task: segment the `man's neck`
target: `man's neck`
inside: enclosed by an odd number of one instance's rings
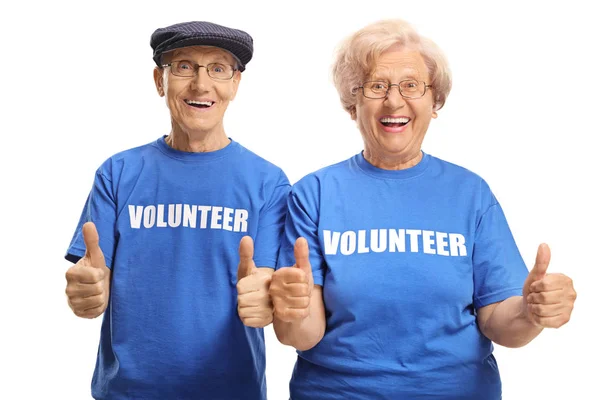
[[[218,130],[214,130],[211,132],[186,132],[180,129],[175,129],[175,126],[169,135],[165,139],[166,143],[171,147],[177,150],[187,152],[210,152],[222,149],[228,145],[230,141],[223,129]]]

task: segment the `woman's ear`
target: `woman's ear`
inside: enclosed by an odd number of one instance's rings
[[[356,121],[356,105],[351,105],[353,106],[350,106],[349,110],[348,110],[350,114],[352,120]]]

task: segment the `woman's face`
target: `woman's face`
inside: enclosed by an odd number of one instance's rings
[[[401,96],[397,85],[389,88],[388,97],[377,99],[366,98],[360,88],[357,93],[356,111],[351,112],[352,117],[357,123],[365,144],[365,158],[375,166],[386,169],[398,169],[416,164],[420,159],[421,145],[423,141],[431,119],[437,117],[434,107],[433,95],[430,87],[426,89],[425,95],[419,98],[409,99]],[[405,80],[413,80],[418,81],[419,85],[430,84],[429,74],[424,60],[418,51],[405,47],[395,46],[384,52],[378,59],[375,67],[364,81],[380,81],[388,84],[396,84]]]

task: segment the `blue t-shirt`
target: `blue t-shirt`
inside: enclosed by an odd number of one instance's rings
[[[237,313],[237,271],[239,242],[244,235],[250,235],[255,241],[254,261],[258,267],[275,267],[285,218],[285,203],[290,190],[289,182],[282,170],[233,141],[221,150],[205,153],[191,153],[174,150],[161,138],[154,142],[119,153],[107,160],[97,171],[94,183],[65,258],[75,263],[86,252],[80,228],[87,221],[95,222],[100,238],[100,245],[112,274],[110,301],[103,318],[98,356],[92,383],[92,395],[98,399],[171,399],[250,400],[266,399],[264,330],[244,327]]]
[[[312,349],[300,352],[290,384],[291,400],[360,399],[500,399],[501,383],[491,343],[478,329],[475,312],[479,308],[520,294],[528,272],[516,245],[500,205],[483,179],[468,170],[425,154],[420,162],[412,168],[396,171],[379,169],[368,163],[361,153],[348,160],[310,174],[295,184],[288,200],[288,215],[278,266],[293,265],[293,244],[298,236],[308,240],[315,284],[322,285],[326,315],[326,329],[323,339]]]

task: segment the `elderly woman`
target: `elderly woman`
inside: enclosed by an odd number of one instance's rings
[[[571,280],[564,275],[546,273],[550,259],[549,247],[541,244],[531,273],[524,264],[499,203],[484,180],[472,172],[423,152],[421,146],[429,125],[446,101],[451,85],[450,72],[444,56],[433,42],[419,35],[404,21],[383,21],[368,26],[348,38],[341,47],[333,69],[334,81],[344,107],[356,123],[364,141],[364,150],[348,160],[314,172],[295,184],[288,200],[288,215],[278,267],[272,278],[270,290],[274,306],[274,328],[280,341],[297,349],[299,354],[290,385],[292,400],[347,399],[501,399],[501,383],[491,343],[517,348],[530,342],[546,327],[558,328],[569,320],[576,296]]]
[[[155,63],[154,78],[158,94],[166,99],[172,126],[170,133],[144,145],[114,155],[100,166],[66,257],[76,264],[67,271],[67,295],[74,314],[91,319],[104,313],[97,361],[92,384],[92,396],[97,399],[241,399],[266,399],[264,336],[262,328],[271,322],[273,313],[267,288],[276,262],[285,216],[285,204],[290,185],[282,170],[251,152],[227,136],[223,124],[224,113],[237,92],[242,72],[252,56],[252,39],[246,32],[206,22],[194,21],[157,29],[151,39]]]

